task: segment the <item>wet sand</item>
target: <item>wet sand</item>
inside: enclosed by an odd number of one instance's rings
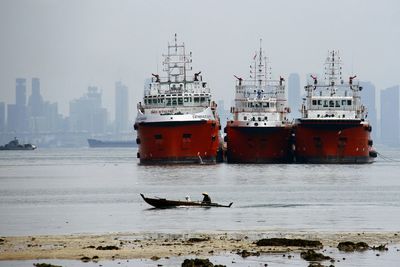
[[[371,246],[388,245],[400,245],[400,232],[339,232],[335,233],[327,232],[299,232],[295,233],[257,232],[252,232],[225,232],[172,234],[154,233],[112,233],[100,235],[81,234],[65,235],[21,236],[14,236],[0,237],[0,260],[23,260],[46,259],[61,259],[80,260],[84,257],[88,260],[133,259],[150,259],[165,258],[192,255],[203,257],[229,253],[239,253],[244,250],[251,252],[267,253],[298,252],[308,249],[303,247],[281,247],[277,246],[269,247],[257,246],[254,242],[260,239],[279,237],[312,240],[318,240],[323,244],[324,248],[329,247],[335,248],[340,241],[365,242]]]

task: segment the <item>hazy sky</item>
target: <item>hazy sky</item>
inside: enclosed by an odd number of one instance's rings
[[[167,43],[172,40],[175,32],[193,54],[193,70],[202,70],[203,78],[209,82],[215,99],[224,99],[228,106],[234,94],[234,74],[248,77],[248,67],[261,38],[271,62],[273,77],[286,76],[292,72],[299,72],[304,83],[306,73],[323,71],[323,62],[329,49],[340,49],[344,63],[344,72],[350,75],[352,71],[362,80],[371,81],[380,89],[400,83],[400,0],[334,0],[293,0],[261,1],[205,0],[198,1],[184,0],[147,0],[141,1],[125,0],[63,0],[0,0],[0,101],[11,103],[15,102],[15,77],[25,77],[29,79],[28,94],[30,96],[30,79],[38,76],[41,80],[41,91],[45,99],[59,102],[59,109],[64,114],[68,113],[70,100],[82,96],[89,85],[97,85],[103,92],[103,102],[108,109],[114,106],[114,82],[120,80],[130,88],[131,117],[136,114],[135,106],[143,94],[143,81],[161,66],[161,54],[165,52]]]

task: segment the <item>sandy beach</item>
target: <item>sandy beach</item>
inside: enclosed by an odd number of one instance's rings
[[[211,233],[188,233],[176,234],[154,233],[113,233],[98,235],[83,234],[65,235],[17,236],[0,237],[0,260],[22,260],[45,259],[98,260],[121,259],[152,259],[191,255],[204,257],[226,253],[240,253],[245,250],[255,255],[265,253],[300,252],[309,248],[303,247],[269,246],[256,246],[255,241],[265,238],[288,238],[320,241],[324,247],[336,247],[341,241],[364,242],[371,246],[388,245],[395,245],[400,244],[400,232],[347,232],[329,233],[301,232],[297,233],[255,232],[215,232]]]

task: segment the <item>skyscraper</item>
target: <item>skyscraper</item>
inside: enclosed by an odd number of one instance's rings
[[[360,84],[363,88],[361,92],[361,99],[365,106],[366,106],[368,114],[367,119],[370,123],[372,127],[372,137],[375,142],[377,141],[378,134],[379,130],[379,126],[377,120],[376,99],[376,92],[375,85],[370,82],[360,82]]]
[[[28,115],[26,103],[26,79],[22,78],[16,78],[16,100],[15,105],[8,105],[7,110],[7,127],[9,131],[13,131],[17,133],[23,132],[28,130]]]
[[[5,130],[5,104],[4,102],[0,102],[0,132],[4,132]]]
[[[292,73],[289,75],[288,82],[288,104],[291,110],[291,114],[290,112],[289,117],[291,119],[295,119],[300,117],[300,111],[299,111],[301,108],[302,100],[300,92],[300,79],[298,74],[296,73]]]
[[[40,80],[37,78],[32,78],[32,92],[29,98],[28,104],[30,115],[35,117],[44,115],[43,114],[43,99],[40,93]]]
[[[80,132],[99,133],[104,133],[106,129],[107,119],[107,110],[101,106],[101,92],[99,92],[97,87],[91,86],[93,87],[88,87],[88,92],[83,96],[70,102],[70,118],[71,130]]]
[[[26,106],[26,79],[24,78],[17,78],[16,81],[16,105],[19,106]]]
[[[120,82],[116,82],[115,87],[115,130],[117,133],[126,132],[128,129],[129,122],[128,119],[129,106],[128,105],[128,88],[119,81]]]
[[[389,88],[388,88],[381,91],[381,143],[388,145],[394,146],[398,146],[400,144],[399,133],[400,129],[400,125],[399,92],[399,86],[394,86]]]

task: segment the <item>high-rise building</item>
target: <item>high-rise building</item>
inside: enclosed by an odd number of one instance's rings
[[[378,141],[378,137],[379,127],[377,119],[376,98],[376,92],[375,85],[370,82],[360,82],[360,84],[363,88],[361,92],[361,99],[362,103],[366,106],[367,110],[367,119],[370,123],[372,127],[372,137],[375,142]]]
[[[129,109],[128,100],[129,102],[128,95],[128,88],[119,81],[115,85],[115,130],[117,133],[126,132],[128,129],[129,122],[128,117]]]
[[[288,82],[287,86],[288,90],[288,104],[291,110],[291,114],[290,112],[289,117],[291,119],[295,119],[300,117],[300,112],[302,101],[300,90],[300,79],[298,74],[296,73],[291,73],[288,78]]]
[[[4,102],[0,102],[0,132],[4,132],[5,130],[5,104]]]
[[[400,119],[399,90],[399,86],[394,86],[389,88],[388,88],[381,91],[381,143],[388,145],[394,146],[398,146],[400,143],[399,135],[400,131]]]
[[[13,131],[17,133],[23,132],[28,130],[28,115],[26,103],[26,79],[22,78],[16,78],[16,100],[15,105],[8,105],[7,110],[7,127],[8,131]]]
[[[101,106],[101,92],[99,92],[97,87],[88,87],[88,92],[83,96],[70,102],[70,127],[72,131],[84,132],[95,133],[103,133],[106,131],[107,121],[107,110]]]
[[[17,78],[16,81],[16,105],[19,106],[26,106],[26,79],[22,78]]]
[[[28,104],[30,115],[35,117],[44,115],[43,114],[43,99],[40,93],[40,80],[37,78],[32,78],[32,92],[29,98],[28,103]]]

